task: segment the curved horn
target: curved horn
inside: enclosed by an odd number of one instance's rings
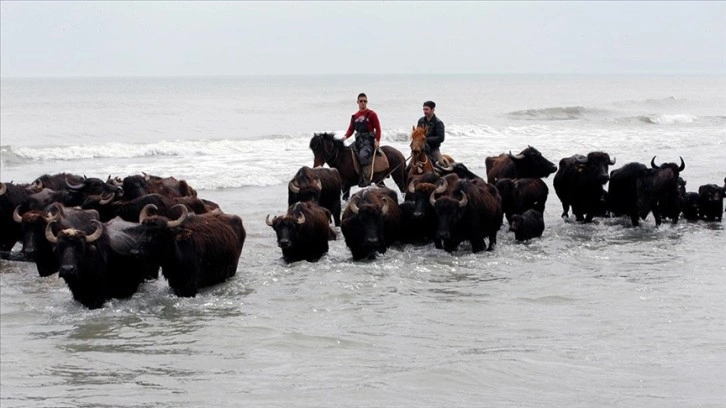
[[[454,171],[454,169],[453,165],[446,167],[438,163],[440,162],[437,161],[432,161],[434,167],[438,168],[438,169],[443,171],[450,172]]]
[[[123,185],[123,181],[120,177],[116,176],[115,178],[109,180],[110,184],[112,184],[116,186],[121,186]],[[109,177],[110,179],[110,176]]]
[[[509,155],[510,158],[520,160],[518,159],[523,159],[525,156],[522,154],[513,155],[510,150],[508,155]]]
[[[19,212],[20,205],[19,205],[15,207],[13,214],[13,220],[17,223],[22,223],[22,217]]]
[[[653,156],[652,160],[651,161],[651,167],[654,169],[659,169],[659,165],[658,167],[655,163],[655,157],[657,156]]]
[[[304,224],[306,220],[305,217],[306,216],[302,213],[301,213],[296,220],[297,224]]]
[[[459,206],[463,208],[464,206],[465,208],[468,203],[468,199],[465,193],[462,190],[461,195],[462,193],[462,198],[459,202]]]
[[[316,188],[321,191],[322,191],[322,181],[318,178],[315,183]]]
[[[295,194],[299,193],[300,189],[297,185],[294,180],[291,180],[288,185],[288,187],[291,192]]]
[[[52,206],[51,210],[48,212],[48,216],[44,217],[44,218],[47,224],[48,223],[55,221],[59,221],[61,217],[62,210],[58,203],[53,203]],[[55,207],[56,211],[54,214],[52,211],[53,207],[54,209]]]
[[[432,192],[429,199],[429,203],[433,206],[435,206],[436,199],[435,197],[436,191]]]
[[[274,217],[272,221],[269,219],[270,215],[269,213],[266,217],[265,221],[267,225],[271,227],[273,226],[274,219]]]
[[[57,243],[57,237],[53,234],[51,226],[56,221],[51,221],[46,225],[45,232],[45,237],[50,243],[55,244]]]
[[[588,160],[588,157],[586,156],[582,156],[578,155],[576,156],[575,157],[575,162],[579,164],[587,164]]]
[[[349,203],[349,207],[354,214],[358,214],[359,212],[359,208],[356,203],[357,200],[351,200]]]
[[[79,183],[81,184],[74,185],[70,184],[66,177],[65,180],[66,187],[72,190],[78,190],[84,187],[84,182]]]
[[[680,173],[681,172],[685,169],[685,163],[682,157],[680,156],[679,156],[681,163],[678,169]]]
[[[614,157],[609,161],[609,165],[614,165],[616,162],[616,158]]]
[[[386,197],[382,197],[382,199],[384,202],[384,204],[381,210],[382,212],[382,216],[384,216],[387,214],[389,207],[389,202],[387,198]]]
[[[7,189],[7,187],[5,183],[0,183],[0,196],[6,193]]]
[[[93,223],[97,224],[96,230],[90,235],[86,236],[85,238],[85,242],[90,243],[94,242],[100,238],[103,232],[103,224],[102,224],[97,220],[92,220],[92,224]]]
[[[101,205],[105,205],[109,203],[113,200],[115,195],[112,193],[111,192],[108,198],[104,198],[104,194],[102,194],[99,200],[99,204]]]
[[[32,183],[33,184],[29,187],[36,190],[42,190],[43,188],[43,183],[39,180],[41,179],[37,179]]]
[[[139,223],[143,223],[144,220],[149,217],[149,210],[154,209],[152,210],[158,211],[158,207],[156,205],[152,204],[146,204],[142,209],[139,215]]]
[[[417,179],[412,179],[408,185],[408,187],[407,191],[412,194],[415,193],[415,186]]]
[[[184,221],[188,215],[188,209],[185,205],[181,204],[178,204],[174,206],[173,205],[172,209],[178,207],[179,207],[182,212],[181,216],[176,220],[168,222],[167,225],[168,228],[175,228],[181,225]]]
[[[150,175],[149,175],[144,172],[142,172],[143,175],[145,180],[148,181],[150,180]]]
[[[437,187],[434,191],[434,193],[439,194],[445,192],[448,187],[448,183],[446,179],[444,178],[442,178],[440,182],[441,183],[439,187]]]

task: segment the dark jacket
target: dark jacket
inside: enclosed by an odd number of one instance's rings
[[[434,114],[429,122],[425,116],[421,117],[418,121],[417,127],[423,127],[427,128],[427,136],[426,141],[431,149],[438,149],[444,140],[445,136],[445,130],[444,123]]]

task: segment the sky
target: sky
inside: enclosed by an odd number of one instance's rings
[[[50,2],[1,0],[0,5],[0,77],[169,76],[228,75],[437,74],[726,74],[726,2],[629,2],[517,2],[352,1],[180,2],[68,1]]]

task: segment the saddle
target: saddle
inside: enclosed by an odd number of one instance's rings
[[[386,171],[389,167],[389,163],[386,155],[381,151],[379,147],[375,152],[373,158],[373,174],[380,172]],[[356,149],[351,149],[351,153],[353,160],[354,168],[357,174],[360,174],[360,166],[358,157],[356,152],[354,150]]]

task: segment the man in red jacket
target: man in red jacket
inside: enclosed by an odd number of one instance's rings
[[[367,108],[368,99],[365,93],[359,93],[357,100],[359,110],[352,115],[349,127],[344,136],[343,141],[351,136],[355,130],[356,137],[354,147],[357,152],[361,171],[360,173],[359,186],[365,187],[371,184],[371,166],[374,153],[379,145],[381,134],[381,126],[377,115],[374,111]]]

